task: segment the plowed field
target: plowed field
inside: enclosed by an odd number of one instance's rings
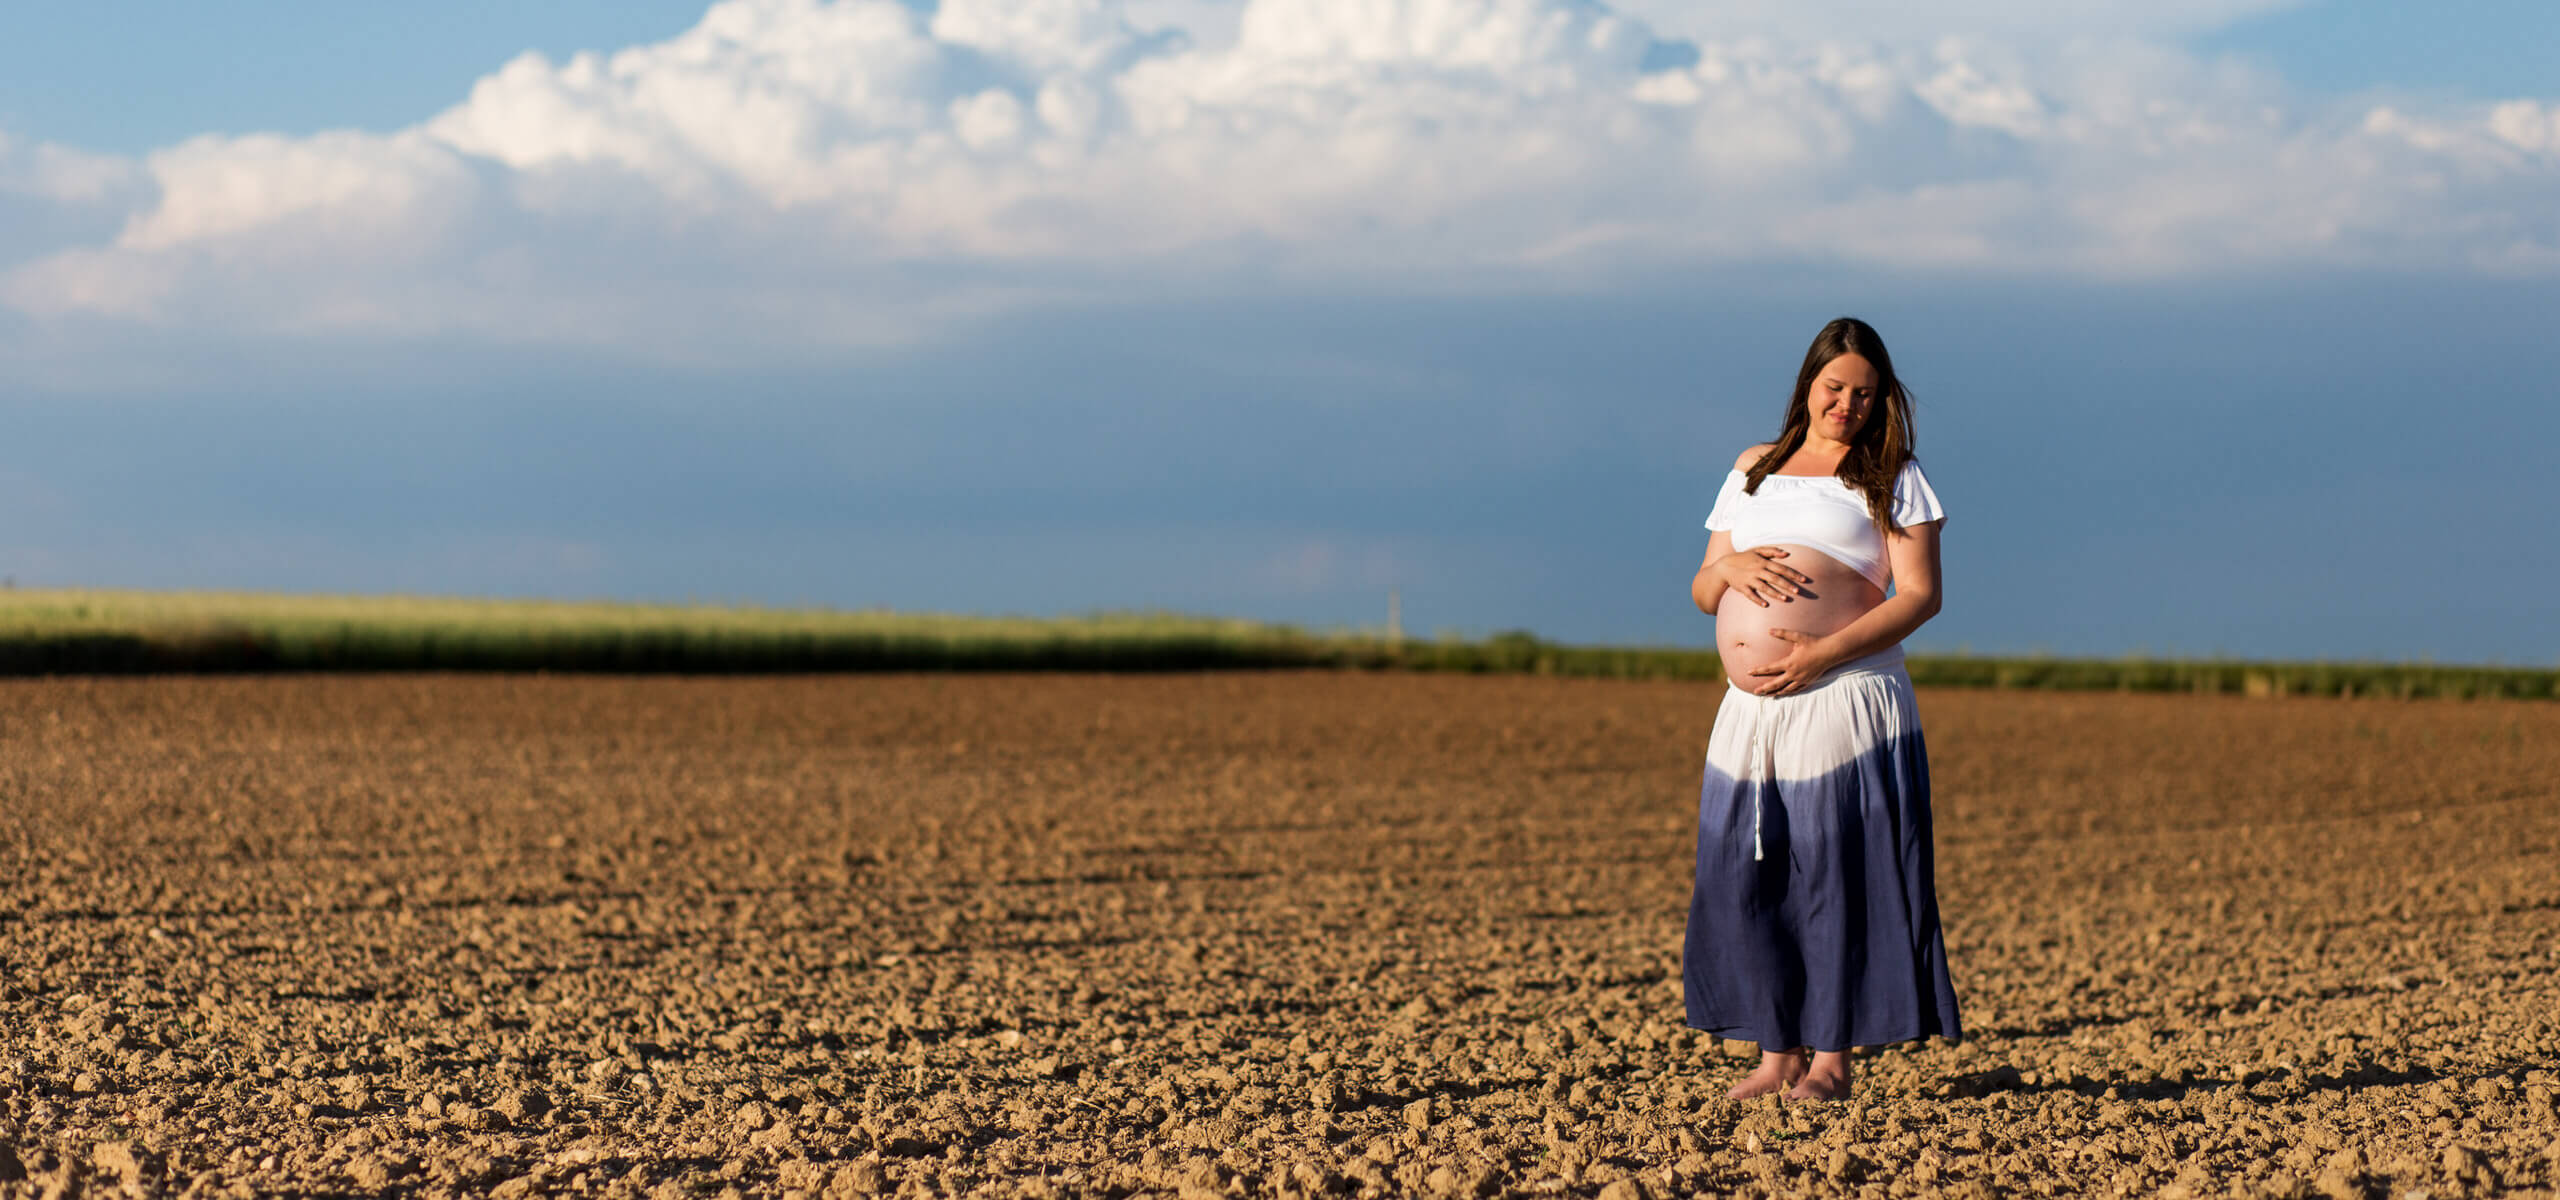
[[[1747,1058],[1681,1027],[1677,972],[1699,765],[1719,689],[1699,685],[1349,674],[711,679],[427,676],[0,682],[0,1194],[656,1195],[1527,1195],[2549,1195],[2560,1175],[2560,705],[1924,691],[1936,783],[1941,900],[1969,1041],[1862,1051],[1857,1096],[1835,1105],[1723,1100]]]

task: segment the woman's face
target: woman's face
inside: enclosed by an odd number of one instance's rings
[[[1869,418],[1876,402],[1879,374],[1867,359],[1852,352],[1835,357],[1819,371],[1807,396],[1811,435],[1824,441],[1845,444],[1855,437]]]

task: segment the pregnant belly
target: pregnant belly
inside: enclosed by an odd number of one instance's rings
[[[1848,625],[1883,602],[1885,594],[1858,571],[1809,547],[1785,544],[1788,556],[1777,561],[1812,578],[1806,586],[1813,596],[1797,595],[1793,601],[1760,606],[1740,589],[1728,589],[1717,608],[1715,643],[1728,679],[1741,688],[1756,692],[1769,683],[1768,677],[1753,677],[1750,672],[1786,656],[1791,645],[1769,633],[1777,628],[1815,636],[1827,635]]]

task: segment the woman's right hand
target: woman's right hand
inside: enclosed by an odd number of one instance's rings
[[[1776,546],[1764,546],[1728,554],[1714,562],[1711,568],[1729,589],[1739,589],[1756,604],[1767,608],[1773,599],[1790,603],[1799,595],[1811,595],[1804,588],[1810,577],[1776,561],[1788,556],[1788,552]]]

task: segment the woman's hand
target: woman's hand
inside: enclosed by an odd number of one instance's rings
[[[1768,682],[1757,689],[1756,694],[1767,696],[1782,696],[1799,692],[1810,686],[1839,662],[1826,639],[1788,629],[1771,629],[1766,635],[1789,644],[1790,650],[1782,657],[1749,673],[1755,677],[1768,677]]]
[[[1776,546],[1764,546],[1726,555],[1716,560],[1712,568],[1729,589],[1739,589],[1756,604],[1767,608],[1773,599],[1790,603],[1798,595],[1811,595],[1803,588],[1811,577],[1775,561],[1788,556],[1788,552]]]

